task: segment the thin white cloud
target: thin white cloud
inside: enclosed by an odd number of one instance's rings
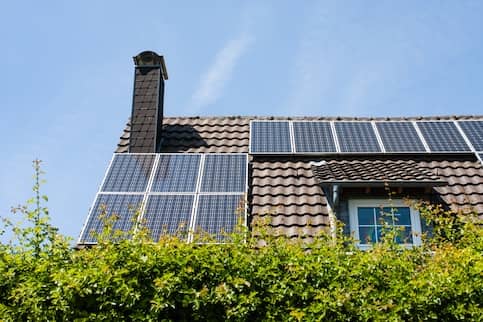
[[[244,31],[235,38],[230,40],[229,40],[221,50],[217,54],[214,61],[201,78],[197,89],[193,95],[192,100],[194,108],[198,110],[204,107],[214,103],[222,96],[223,90],[226,84],[231,78],[235,67],[254,39]]]

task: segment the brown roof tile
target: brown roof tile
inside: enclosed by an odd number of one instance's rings
[[[448,182],[448,185],[434,188],[444,202],[450,206],[454,210],[475,210],[479,215],[483,215],[483,167],[479,161],[458,161],[444,160],[442,161],[422,161],[420,164],[429,168],[436,174],[443,179]]]
[[[270,224],[279,234],[291,237],[304,230],[301,235],[307,236],[314,236],[327,228],[328,222],[327,202],[321,188],[317,183],[310,169],[310,160],[280,162],[280,158],[266,159],[259,159],[255,158],[252,163],[251,190],[251,214],[255,217],[260,217],[270,216]]]
[[[377,182],[382,184],[387,183],[423,184],[440,185],[446,183],[426,167],[420,165],[416,162],[412,160],[402,160],[382,159],[362,160],[356,159],[354,160],[333,160],[323,161],[313,164],[312,169],[320,183],[324,184],[337,183],[357,184],[366,185]]]
[[[189,118],[185,119],[173,118],[165,118],[163,126],[161,152],[175,152],[226,153],[247,153],[249,141],[249,120],[242,118],[230,118]]]

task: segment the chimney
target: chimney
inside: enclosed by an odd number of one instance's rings
[[[135,69],[132,112],[131,115],[131,124],[129,148],[129,153],[151,153],[158,152],[161,141],[161,136],[163,117],[164,80],[168,80],[168,76],[165,64],[164,57],[157,54],[151,51],[144,51],[134,57]]]

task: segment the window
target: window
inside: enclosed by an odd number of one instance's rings
[[[421,223],[419,213],[405,204],[402,200],[366,199],[362,200],[350,200],[349,204],[350,226],[351,232],[357,241],[360,248],[365,249],[370,248],[372,244],[380,241],[383,236],[383,226],[393,226],[397,228],[399,232],[396,238],[396,242],[409,247],[421,244]]]

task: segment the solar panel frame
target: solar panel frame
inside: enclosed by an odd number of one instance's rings
[[[102,212],[101,206],[106,205],[106,216],[118,215],[120,217],[114,222],[113,229],[116,230],[128,231],[134,226],[134,222],[128,223],[134,218],[134,214],[137,210],[142,211],[144,199],[144,193],[97,193],[93,203],[80,234],[78,242],[80,244],[94,244],[98,242],[90,234],[93,229],[99,234],[103,228],[102,222],[99,216]],[[114,202],[114,209],[109,205],[110,201]],[[135,205],[138,209],[133,209]],[[133,201],[132,199],[138,199]]]
[[[442,120],[438,121],[420,121],[414,122],[421,133],[431,153],[471,153],[471,147],[467,143],[464,137],[460,132],[456,123],[452,121]],[[445,145],[449,143],[451,146]]]
[[[462,121],[457,121],[457,123],[475,151],[483,151],[483,120],[460,120]]]
[[[315,154],[333,154],[338,152],[335,136],[333,132],[332,122],[328,121],[321,121],[309,120],[307,121],[291,121],[293,129],[294,147],[294,153]],[[317,140],[316,135],[322,135],[324,138],[323,142]],[[308,148],[309,144],[313,144],[315,146],[322,146],[322,148]],[[304,129],[304,126],[309,127]],[[306,142],[308,140],[311,142]]]
[[[250,120],[250,127],[249,152],[251,154],[280,154],[284,155],[293,153],[294,149],[293,144],[293,131],[291,122],[287,120]],[[275,148],[273,149],[260,149],[254,148],[256,140],[254,136],[265,138],[270,137],[265,134],[271,134],[269,128],[262,129],[260,134],[256,133],[255,127],[261,126],[264,124],[266,125],[271,124],[279,124],[281,126],[286,124],[286,129],[278,129],[283,133],[273,134],[272,137],[276,141],[280,141],[278,145],[283,146],[277,150],[277,142],[268,142],[262,146],[270,146]]]
[[[240,205],[244,205],[244,224],[246,224],[246,201],[243,194],[200,194],[197,201],[196,210],[192,228],[193,232],[198,232],[200,230],[214,236],[214,237],[217,242],[224,242],[224,237],[221,230],[226,233],[232,232],[237,223],[237,216],[236,212]],[[226,227],[226,219],[229,220],[230,229],[222,229]],[[223,210],[226,210],[231,208],[231,211],[223,213]],[[216,220],[222,216],[223,220],[222,221]],[[222,212],[215,212],[213,208]],[[210,211],[206,211],[208,206]],[[215,223],[211,227],[210,223]],[[193,236],[192,241],[196,241]],[[225,204],[229,201],[229,205]]]
[[[334,123],[335,129],[340,151],[340,153],[348,154],[355,153],[373,154],[374,153],[384,153],[383,148],[380,143],[373,125],[370,121],[338,121]],[[365,148],[364,144],[361,140],[364,134],[369,134],[373,134],[370,144],[372,148]],[[349,133],[351,130],[351,126],[353,128],[360,127],[356,129],[358,133]]]
[[[374,123],[383,146],[386,153],[423,153],[428,152],[412,121],[376,121]],[[403,140],[407,139],[409,138],[411,142],[403,142]],[[409,148],[410,146],[419,146],[415,149]],[[409,147],[407,148],[398,148],[398,146],[405,146]]]
[[[137,192],[142,192],[146,191],[156,158],[156,154],[148,153],[137,153],[133,154],[115,153],[106,172],[102,183],[100,187],[100,192],[126,192],[130,193]],[[146,175],[142,176],[138,175],[141,170],[147,171]],[[139,158],[139,163],[133,164],[135,158]],[[136,177],[142,178],[143,180],[136,179]],[[145,169],[139,169],[139,167],[143,167]],[[118,186],[118,190],[114,188]]]
[[[382,153],[386,153],[385,147],[384,146],[380,135],[376,126],[375,121],[371,121],[371,125],[373,129],[374,133],[376,137],[376,139],[382,152]]]

